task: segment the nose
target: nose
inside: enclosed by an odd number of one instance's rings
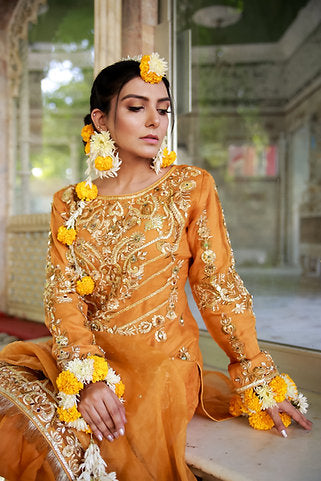
[[[145,124],[146,127],[158,127],[160,122],[159,118],[159,114],[157,110],[153,108],[150,108],[147,113],[147,116]]]

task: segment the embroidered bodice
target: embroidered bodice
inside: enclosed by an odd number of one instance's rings
[[[269,354],[260,352],[256,341],[255,320],[252,310],[252,299],[235,270],[233,257],[222,211],[212,177],[205,170],[180,164],[173,167],[159,180],[146,189],[134,194],[115,196],[100,196],[87,203],[76,223],[77,237],[73,246],[62,245],[56,238],[57,231],[76,209],[75,186],[69,186],[55,195],[53,204],[45,297],[47,324],[54,337],[53,351],[60,367],[74,357],[105,352],[108,359],[130,349],[128,342],[146,350],[146,358],[155,351],[162,351],[167,357],[200,362],[197,325],[189,310],[184,287],[188,276],[196,301],[210,333],[230,357],[230,374],[237,388],[258,382],[263,377],[275,376],[275,368]],[[76,273],[79,269],[94,279],[95,287],[93,293],[82,297],[75,291]]]

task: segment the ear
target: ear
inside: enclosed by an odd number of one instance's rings
[[[91,116],[93,123],[95,126],[97,131],[99,132],[108,130],[106,114],[97,108],[91,112]]]

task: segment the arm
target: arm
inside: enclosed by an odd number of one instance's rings
[[[84,298],[77,293],[76,289],[77,275],[70,251],[70,247],[58,241],[57,236],[59,227],[64,225],[74,204],[72,187],[62,192],[55,193],[52,208],[47,265],[47,275],[44,299],[46,318],[46,324],[53,336],[53,354],[60,368],[64,369],[67,363],[76,358],[84,359],[90,355],[97,355],[104,356],[104,352],[100,347],[95,345],[95,338],[92,332],[86,326],[87,305]]]
[[[199,202],[195,205],[191,222],[188,229],[189,243],[193,257],[193,262],[190,268],[189,276],[192,292],[210,334],[230,358],[229,372],[237,393],[241,395],[262,385],[266,385],[279,374],[271,357],[267,352],[261,351],[258,345],[255,326],[255,318],[252,308],[252,298],[244,286],[234,267],[234,259],[226,227],[223,213],[213,179],[208,173],[204,172],[203,180]],[[305,418],[288,402],[284,400],[280,409],[286,412],[306,428]],[[279,431],[285,429],[275,409],[268,411]]]
[[[108,382],[108,376],[113,370],[109,367],[99,380],[93,377],[93,372],[98,362],[106,368],[105,354],[101,347],[96,345],[94,335],[87,326],[87,306],[84,292],[81,296],[77,291],[77,282],[81,277],[77,263],[73,255],[73,247],[60,242],[57,237],[59,228],[64,225],[76,208],[76,201],[73,186],[55,194],[52,209],[47,266],[47,279],[44,296],[44,300],[46,315],[46,323],[53,337],[53,343],[52,352],[62,372],[57,379],[57,383],[60,399],[58,414],[61,419],[71,426],[84,431],[88,430],[87,422],[98,439],[102,439],[102,435],[111,440],[124,432],[125,412],[123,406],[111,388],[112,384]],[[73,381],[74,391],[70,391],[70,377]],[[78,405],[76,396],[80,393],[80,401]],[[86,366],[86,369],[79,370],[80,366]],[[113,390],[119,393],[119,389]],[[83,419],[79,418],[82,414]]]

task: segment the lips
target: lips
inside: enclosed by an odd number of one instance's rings
[[[149,144],[154,144],[158,143],[159,139],[157,135],[149,134],[149,135],[139,138]]]

